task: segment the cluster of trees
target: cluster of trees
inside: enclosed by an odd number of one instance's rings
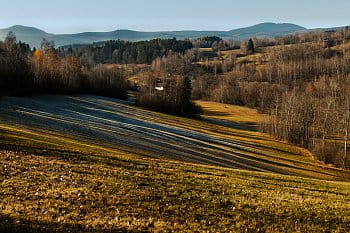
[[[275,95],[274,106],[266,109],[272,116],[269,122],[262,127],[266,131],[280,138],[307,148],[314,152],[318,159],[327,163],[332,163],[341,167],[350,168],[348,148],[348,130],[347,126],[348,102],[350,95],[348,89],[350,69],[350,47],[348,43],[350,38],[350,30],[344,30],[339,32],[304,35],[308,42],[300,42],[269,54],[267,59],[269,60],[264,69],[255,78],[285,86],[285,91]]]
[[[223,39],[219,37],[215,36],[206,36],[208,37],[203,37],[199,38],[193,42],[193,45],[197,48],[212,48],[214,44],[218,43],[222,41],[223,41]]]
[[[151,64],[154,59],[167,55],[171,51],[177,53],[183,53],[193,47],[192,42],[188,40],[179,40],[173,39],[156,39],[148,41],[133,42],[117,40],[115,41],[108,41],[102,44],[97,44],[73,49],[69,48],[61,49],[64,54],[73,54],[81,58],[84,64],[93,64],[91,63],[100,64],[111,63],[124,64]]]
[[[280,95],[286,87],[276,84],[265,82],[249,81],[243,78],[242,72],[230,72],[215,76],[207,74],[197,77],[193,82],[193,99],[202,99],[229,104],[242,105],[257,109],[263,112],[269,111],[274,105],[276,95]]]
[[[127,82],[121,69],[113,68],[108,68],[102,65],[91,67],[84,67],[76,56],[72,55],[62,56],[54,47],[52,42],[43,40],[42,45],[40,50],[31,51],[28,45],[17,41],[13,33],[10,33],[4,41],[0,43],[0,95],[20,95],[43,94],[72,94],[83,93],[96,94],[122,98],[127,98]]]
[[[148,72],[143,74],[141,87],[137,97],[137,101],[136,104],[151,110],[177,115],[188,117],[197,117],[200,111],[199,107],[195,105],[191,98],[192,87],[191,86],[191,80],[187,77],[179,75],[174,75],[167,73],[152,72]]]
[[[350,122],[350,91],[348,87],[350,83],[350,75],[339,75],[334,77],[323,76],[311,82],[304,88],[295,88],[282,94],[271,113],[271,118],[267,123],[262,125],[262,129],[280,138],[310,149],[316,155],[318,159],[327,163],[332,163],[344,168],[350,168],[349,138]]]
[[[350,168],[350,156],[348,150],[348,120],[349,108],[348,101],[350,94],[348,89],[350,70],[350,48],[349,44],[350,36],[349,29],[336,32],[330,33],[314,33],[303,35],[303,40],[292,46],[285,46],[280,50],[276,50],[268,55],[265,67],[251,77],[255,79],[279,85],[282,93],[274,93],[274,104],[270,106],[264,106],[264,110],[272,115],[270,121],[261,128],[282,139],[310,149],[319,160],[346,168]]]
[[[175,53],[171,51],[166,55],[157,58],[152,62],[151,67],[153,71],[156,71],[175,75],[188,76],[192,77],[196,75],[197,74],[197,70],[193,63],[194,62],[198,60],[198,50],[192,49],[184,53]]]
[[[79,60],[73,56],[69,56],[61,58],[53,46],[51,42],[43,40],[42,45],[40,50],[36,50],[30,60],[32,64],[33,77],[32,90],[37,93],[46,94],[70,94],[77,93],[81,87],[82,75],[82,67]]]
[[[193,41],[193,46],[196,48],[212,48],[214,52],[229,50],[236,49],[240,49],[241,43],[241,41],[227,40],[223,40],[222,38],[215,36],[207,36],[209,37],[205,37],[197,38],[199,39]]]
[[[197,60],[198,56],[198,50],[192,49],[182,53],[175,53],[171,51],[167,54],[154,60],[151,65],[151,71],[142,73],[144,74],[139,78],[141,82],[140,85],[140,90],[137,97],[137,104],[148,109],[187,117],[197,117],[201,109],[192,102],[192,80],[198,73],[203,72],[201,68],[197,66],[195,66],[193,62]]]
[[[129,84],[126,78],[125,70],[117,67],[107,67],[103,64],[99,64],[89,69],[84,71],[84,80],[83,87],[86,93],[94,94],[96,95],[116,98],[123,99],[127,99],[128,95]]]
[[[350,37],[348,33],[350,27],[346,27],[340,30],[333,31],[317,32],[319,31],[312,32],[293,34],[273,39],[273,45],[286,45],[304,43],[317,42],[321,41],[329,43],[329,44],[338,45],[344,42],[344,39],[349,41]]]
[[[280,96],[280,93],[297,86],[303,87],[309,82],[314,80],[324,75],[332,77],[341,74],[346,74],[350,72],[349,61],[349,48],[344,44],[340,44],[330,47],[321,40],[317,42],[307,43],[299,43],[294,45],[272,48],[266,53],[261,56],[254,58],[255,60],[251,61],[243,59],[239,62],[233,60],[233,69],[223,69],[225,61],[212,66],[219,72],[203,76],[198,76],[196,79],[199,87],[208,86],[212,90],[225,86],[229,89],[232,89],[239,93],[244,93],[248,89],[254,90],[253,96],[259,93],[260,98],[256,98],[256,104],[250,103],[253,101],[233,100],[226,99],[227,101],[237,103],[241,102],[248,106],[257,108],[265,113],[270,111],[270,104],[266,105],[268,102],[262,100],[266,99],[266,95]],[[196,92],[203,93],[204,97],[208,99],[208,93],[205,97],[205,88]],[[279,91],[270,92],[274,89],[278,89]],[[228,79],[233,79],[234,81],[225,81]],[[212,85],[206,85],[203,83],[209,83]],[[269,84],[271,88],[265,88]],[[249,86],[257,86],[253,88],[249,88]],[[253,41],[254,50],[256,49]],[[272,88],[277,86],[279,88]]]
[[[33,81],[33,76],[30,61],[27,57],[30,55],[31,51],[28,45],[24,43],[20,42],[17,43],[15,35],[11,32],[4,41],[5,42],[0,42],[0,96],[6,94],[16,94],[14,95],[26,94],[30,92],[30,87]]]

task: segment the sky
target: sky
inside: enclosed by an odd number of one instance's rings
[[[231,30],[264,22],[287,23],[294,23],[309,28],[344,26],[350,25],[350,0],[239,0],[154,0],[34,0],[0,0],[0,29],[15,25],[33,26],[51,33],[72,33],[90,31],[110,31],[118,29],[127,29],[143,31],[188,30]]]

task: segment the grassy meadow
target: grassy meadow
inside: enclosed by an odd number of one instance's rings
[[[253,131],[215,124],[221,121],[252,126],[264,117],[249,109],[206,102],[199,102],[204,109],[203,120],[192,120],[155,113],[159,117],[151,119],[161,124],[167,124],[234,140],[249,143],[256,146],[256,151],[246,151],[247,156],[265,157],[259,153],[263,147],[271,162],[283,163],[286,169],[293,164],[301,169],[289,168],[300,176],[292,176],[219,167],[185,161],[177,161],[175,157],[151,156],[148,151],[134,150],[121,146],[114,146],[97,138],[86,139],[72,133],[54,131],[48,128],[34,128],[27,125],[12,122],[4,117],[0,122],[0,232],[350,232],[350,188],[349,177],[346,172],[315,162],[306,150],[275,140],[269,136]],[[143,117],[152,117],[144,113]]]

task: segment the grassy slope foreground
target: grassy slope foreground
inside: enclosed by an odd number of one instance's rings
[[[208,231],[215,232],[348,232],[350,228],[350,183],[335,181],[328,181],[284,175],[289,174],[332,180],[349,180],[346,172],[319,164],[304,156],[301,149],[276,141],[265,135],[243,129],[246,125],[249,129],[255,121],[254,113],[248,123],[243,121],[232,125],[220,126],[202,121],[181,119],[138,109],[107,98],[85,97],[66,98],[62,97],[42,97],[29,100],[14,98],[1,99],[0,126],[0,231],[35,232],[145,232],[149,231],[162,232]],[[222,106],[204,102],[206,117],[216,121],[224,115]],[[173,144],[187,146],[188,151],[175,152],[177,148]],[[216,158],[200,157],[199,150],[208,150],[203,152]],[[283,174],[262,173],[255,170],[275,171]],[[250,158],[246,160],[230,159],[228,153],[235,157]],[[245,168],[251,171],[235,170],[224,167]],[[198,152],[195,158],[190,158],[191,152]],[[185,162],[167,160],[163,158],[181,160]],[[216,164],[225,158],[226,163]],[[238,124],[241,129],[231,128]],[[207,108],[216,108],[211,113]],[[155,145],[160,153],[152,149]],[[147,136],[149,140],[140,140]],[[91,121],[86,121],[87,115]]]

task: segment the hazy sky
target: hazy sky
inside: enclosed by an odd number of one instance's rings
[[[35,0],[0,0],[0,29],[18,24],[37,27],[51,33],[69,33],[87,31],[109,31],[117,29],[128,29],[148,31],[167,30],[182,30],[186,29],[203,30],[229,30],[264,22],[284,22],[295,23],[308,28],[340,26],[350,25],[350,0],[238,0],[161,0]]]

